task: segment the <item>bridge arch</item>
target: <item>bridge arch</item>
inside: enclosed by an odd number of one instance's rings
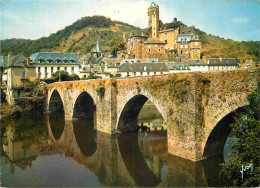
[[[217,119],[217,123],[211,123],[210,131],[206,131],[204,139],[205,139],[204,143],[202,145],[202,151],[203,159],[205,159],[216,156],[221,155],[223,155],[223,151],[227,138],[231,132],[232,130],[231,126],[230,125],[235,122],[235,117],[240,113],[244,111],[245,111],[245,107],[249,104],[245,97],[243,100],[239,100],[235,101],[233,105],[231,105],[227,103],[225,107],[221,109],[226,109],[219,114]]]
[[[117,122],[116,127],[117,131],[122,132],[127,132],[136,131],[138,128],[138,116],[143,106],[146,102],[149,99],[156,107],[159,112],[162,116],[165,122],[166,118],[167,120],[166,113],[158,106],[159,102],[152,96],[147,92],[140,93],[138,94],[133,92],[129,92],[124,101],[122,104],[122,108],[119,113],[117,117]]]
[[[59,91],[56,89],[52,89],[50,92],[49,98],[48,101],[48,110],[51,112],[63,112],[64,114],[64,102],[61,96]]]
[[[88,92],[84,91],[77,96],[77,97],[73,105],[73,113],[72,117],[78,119],[96,119],[96,105],[93,98],[92,97]]]

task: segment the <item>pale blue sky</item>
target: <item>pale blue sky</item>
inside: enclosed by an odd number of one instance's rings
[[[15,38],[37,39],[43,36],[47,36],[71,24],[78,19],[85,16],[100,15],[108,16],[114,20],[120,20],[143,28],[147,27],[147,9],[152,1],[150,0],[0,0],[1,10],[1,22],[0,39]],[[154,0],[160,7],[160,19],[164,22],[171,22],[175,16],[188,26],[192,25],[208,33],[235,40],[241,41],[256,40],[260,41],[260,0]]]

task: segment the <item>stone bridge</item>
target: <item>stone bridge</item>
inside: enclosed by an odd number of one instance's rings
[[[231,130],[229,125],[232,120],[232,116],[235,112],[248,104],[247,97],[251,91],[259,87],[259,75],[260,69],[245,69],[228,71],[208,72],[177,73],[153,77],[95,80],[80,81],[58,82],[51,84],[47,86],[47,103],[49,112],[55,112],[64,111],[66,121],[75,118],[93,118],[95,127],[99,131],[110,134],[120,133],[134,131],[138,129],[138,115],[143,105],[148,99],[152,101],[164,119],[164,123],[167,127],[168,147],[168,153],[193,161],[197,161],[222,154],[225,141]]]

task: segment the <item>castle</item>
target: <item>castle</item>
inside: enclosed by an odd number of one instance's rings
[[[197,34],[197,31],[194,26],[188,27],[179,21],[175,17],[173,21],[174,22],[163,24],[159,17],[159,6],[153,2],[148,9],[148,28],[136,30],[131,32],[124,36],[127,46],[127,53],[130,58],[140,58],[138,59],[147,58],[161,58],[165,57],[168,53],[172,54],[176,54],[179,58],[194,59],[200,59],[200,53],[201,43]]]

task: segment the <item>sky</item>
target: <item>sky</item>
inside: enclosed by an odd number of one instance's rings
[[[48,36],[69,25],[82,17],[97,15],[103,15],[112,19],[125,22],[145,29],[148,25],[148,20],[147,9],[153,1],[151,0],[0,0],[0,39],[18,38],[33,39],[37,39],[41,37]],[[160,18],[163,23],[171,22],[175,16],[176,18],[189,26],[193,25],[209,34],[231,39],[238,41],[260,41],[260,0],[154,0],[160,7]]]

